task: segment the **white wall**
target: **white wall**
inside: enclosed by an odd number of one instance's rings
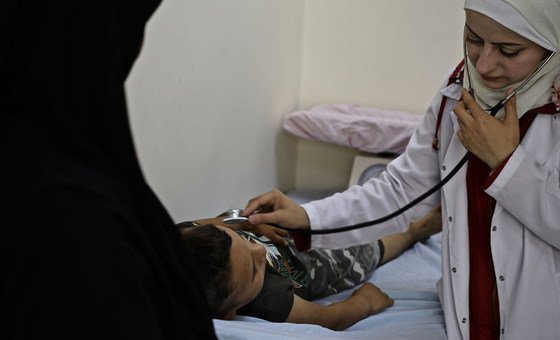
[[[141,163],[148,180],[176,221],[211,216],[230,208],[243,207],[249,198],[270,189],[315,188],[328,189],[342,187],[347,183],[354,150],[323,143],[299,140],[281,131],[282,117],[291,111],[321,103],[353,101],[369,106],[418,112],[424,111],[448,69],[461,59],[460,41],[463,19],[462,0],[165,0],[148,25],[144,49],[127,82],[127,88],[132,127]]]
[[[464,18],[461,0],[306,0],[303,37],[304,41],[300,107],[305,110],[316,104],[342,102],[357,102],[364,106],[424,113],[448,71],[462,59],[462,47],[461,43]],[[296,187],[300,189],[341,189],[347,185],[355,150],[317,142],[299,141],[297,150]]]
[[[301,37],[303,17],[303,3],[299,0],[165,0],[149,23],[143,51],[127,82],[128,101],[132,127],[141,163],[148,181],[176,221],[212,216],[230,208],[244,207],[249,198],[280,185],[289,186],[293,181],[294,139],[282,134],[279,127],[284,114],[297,108],[301,62]]]

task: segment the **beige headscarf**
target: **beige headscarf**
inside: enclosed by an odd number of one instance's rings
[[[560,57],[558,53],[560,49],[560,0],[465,0],[464,8],[478,12],[487,16],[504,26],[550,51],[557,52],[543,69],[521,89],[517,92],[517,99],[518,117],[522,115],[529,110],[551,102],[552,86],[556,81],[557,87],[560,86]],[[476,101],[484,108],[490,108],[504,98],[505,91],[509,88],[514,88],[522,82],[510,85],[502,89],[491,89],[484,86],[474,65],[467,59],[469,76],[465,76],[465,88],[470,86],[474,89]],[[502,109],[497,116],[504,115]]]

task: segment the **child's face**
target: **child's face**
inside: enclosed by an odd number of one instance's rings
[[[261,290],[263,285],[266,261],[266,250],[260,245],[249,242],[248,240],[229,228],[217,226],[228,234],[232,238],[232,243],[230,253],[230,257],[232,269],[233,297],[237,309],[242,307],[254,299],[258,295]]]
[[[495,21],[484,15],[474,11],[466,10],[465,44],[469,60],[474,65],[484,85],[489,88],[494,89],[504,88],[527,78],[544,58],[547,51],[543,48],[522,36],[512,31]]]

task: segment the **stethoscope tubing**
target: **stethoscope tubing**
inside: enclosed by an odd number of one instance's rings
[[[385,222],[405,212],[433,194],[435,192],[440,189],[456,174],[467,161],[470,156],[470,152],[467,152],[454,168],[450,172],[446,177],[433,187],[407,204],[403,207],[383,217],[373,220],[353,225],[329,229],[324,229],[318,230],[298,228],[294,229],[291,229],[277,225],[272,225],[275,227],[293,232],[305,234],[316,235],[328,234],[345,232],[357,229],[365,228]]]

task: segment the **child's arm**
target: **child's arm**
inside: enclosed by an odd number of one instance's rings
[[[335,330],[342,330],[369,316],[377,313],[388,307],[392,306],[394,301],[390,298],[377,287],[369,282],[365,282],[362,287],[354,291],[352,295],[349,299],[326,306],[304,300],[296,295],[294,301],[292,308],[286,322],[315,324]]]
[[[442,231],[442,224],[441,205],[438,205],[420,219],[410,223],[406,231],[389,235],[381,239],[384,245],[384,254],[382,262],[378,265],[382,265],[402,254],[406,250],[411,247],[415,243],[427,239],[432,235]]]

